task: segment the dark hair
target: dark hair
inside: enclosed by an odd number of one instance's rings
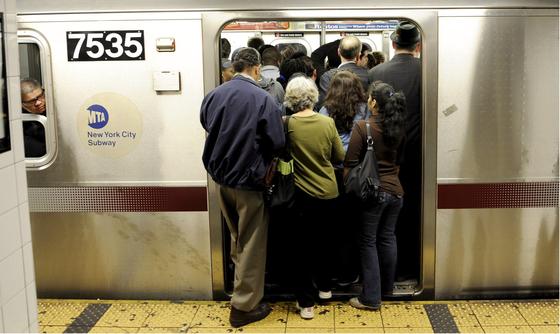
[[[247,43],[247,47],[251,47],[257,50],[263,45],[265,44],[264,40],[260,37],[259,36],[255,36],[250,38],[249,38]]]
[[[302,52],[296,52],[291,58],[284,60],[280,66],[280,75],[285,80],[281,81],[281,82],[284,87],[286,87],[287,83],[292,75],[296,73],[302,73],[309,77],[313,76],[314,69],[312,59]]]
[[[260,65],[260,56],[257,50],[249,47],[245,47],[240,49],[235,53],[233,61],[233,65],[234,71],[239,73],[242,72],[248,68],[255,66]]]
[[[283,61],[293,58],[293,55],[301,53],[298,51],[300,51],[297,46],[293,44],[288,44],[290,45],[287,45],[280,51],[282,56]]]
[[[398,145],[401,138],[404,134],[405,128],[405,120],[406,100],[404,94],[401,92],[395,92],[394,88],[388,84],[384,83],[380,81],[376,81],[370,85],[368,92],[369,98],[375,99],[378,107],[379,117],[380,115],[383,131],[383,138],[387,146],[392,147]]]
[[[225,38],[221,38],[221,58],[229,58],[229,56],[231,52],[231,45],[229,41]]]
[[[362,43],[362,46],[360,54],[361,57],[364,56],[365,53],[369,51],[370,53],[372,50],[372,49],[370,45],[366,43]]]
[[[262,47],[261,48],[262,65],[272,65],[277,66],[281,63],[282,57],[279,51],[273,46],[269,46],[265,48],[264,48],[266,45]]]
[[[385,55],[383,52],[375,51],[373,53],[372,51],[372,56],[373,56],[375,60],[375,65],[373,66],[376,66],[380,64],[385,62],[386,58],[385,59]]]
[[[263,53],[263,52],[268,49],[271,48],[275,48],[275,46],[269,44],[265,44],[261,46],[257,49],[261,55],[261,58]]]
[[[359,112],[360,105],[367,101],[360,79],[354,73],[347,71],[338,71],[333,77],[331,81],[325,98],[324,105],[328,111],[330,117],[334,120],[336,127],[339,132],[349,132],[352,128],[355,115]]]
[[[385,57],[384,53],[377,51],[375,51],[370,54],[367,55],[368,59],[367,67],[370,69],[380,64],[385,62]]]
[[[367,64],[367,68],[370,69],[371,69],[377,65],[376,59],[375,59],[374,55],[370,53],[370,54],[367,55],[367,60],[368,58]]]

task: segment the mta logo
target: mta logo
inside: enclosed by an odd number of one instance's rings
[[[88,119],[88,123],[89,127],[96,129],[101,129],[107,125],[109,119],[109,115],[107,110],[103,106],[95,104],[87,108],[87,110],[89,113]]]

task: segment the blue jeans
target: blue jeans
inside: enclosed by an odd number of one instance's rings
[[[379,202],[375,205],[371,207],[362,209],[361,216],[361,224],[360,247],[361,263],[363,279],[363,289],[359,299],[362,304],[375,307],[381,305],[381,294],[392,294],[397,261],[397,246],[395,233],[395,229],[398,217],[403,204],[403,198],[388,193],[381,192]]]

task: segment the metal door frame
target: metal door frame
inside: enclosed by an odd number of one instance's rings
[[[303,21],[341,20],[406,19],[414,21],[419,27],[422,33],[422,95],[423,117],[423,176],[422,185],[423,189],[422,208],[422,249],[420,283],[422,289],[417,292],[417,298],[433,299],[435,282],[435,234],[437,194],[436,190],[437,160],[437,129],[438,49],[437,45],[438,23],[438,14],[436,10],[401,9],[399,10],[317,10],[208,12],[202,14],[204,87],[205,95],[220,84],[219,54],[220,34],[225,25],[233,20],[254,21],[278,20]],[[223,246],[222,224],[216,186],[212,179],[208,177],[208,204],[210,228],[212,287],[214,299],[222,299],[227,297],[224,291]]]

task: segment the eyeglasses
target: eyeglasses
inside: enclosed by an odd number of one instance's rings
[[[34,98],[30,100],[26,101],[22,101],[22,105],[23,104],[27,106],[31,106],[35,105],[38,100],[44,98],[44,89],[42,89],[41,94]]]

